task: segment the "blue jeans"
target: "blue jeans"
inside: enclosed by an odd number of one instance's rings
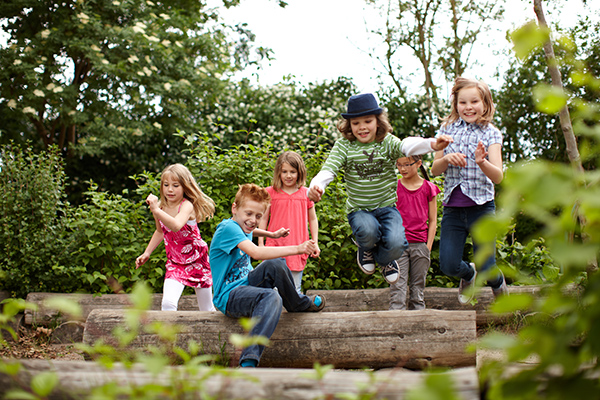
[[[264,261],[248,274],[249,286],[240,286],[231,291],[226,308],[226,315],[233,318],[248,317],[257,317],[259,321],[250,332],[250,336],[258,336],[271,337],[278,323],[282,310],[282,305],[289,312],[296,312],[305,311],[311,304],[311,299],[305,295],[297,293],[292,277],[291,272],[283,258]],[[239,362],[248,359],[259,361],[265,347],[261,345],[252,345],[242,351]]]
[[[378,265],[384,266],[399,258],[408,246],[408,243],[406,239],[400,213],[395,207],[384,207],[369,211],[365,211],[361,210],[350,213],[347,217],[358,246],[364,250],[368,251],[372,251],[374,258]]]
[[[493,200],[482,205],[467,207],[444,207],[441,225],[439,252],[439,258],[441,271],[448,276],[452,276],[467,280],[473,279],[473,271],[469,264],[463,260],[463,252],[467,237],[470,233],[471,227],[482,217],[486,215],[495,213],[495,204]],[[500,287],[503,281],[503,276],[499,272],[494,276],[489,278],[487,282],[490,287],[496,288]],[[489,270],[495,266],[495,254],[492,254],[479,269],[482,272]],[[473,242],[473,250],[476,254],[478,250],[477,243]]]

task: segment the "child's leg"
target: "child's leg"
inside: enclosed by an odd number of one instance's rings
[[[270,288],[262,288],[251,286],[241,286],[231,290],[226,308],[226,315],[233,318],[248,317],[256,317],[258,322],[254,326],[249,333],[252,336],[263,336],[267,338],[271,337],[277,325],[281,315],[282,309],[282,301],[277,291]],[[260,345],[251,345],[242,351],[239,362],[241,365],[244,360],[253,360],[258,363],[266,346]]]
[[[409,258],[410,246],[397,261],[399,266],[399,279],[394,283],[390,285],[390,303],[389,310],[407,310],[407,304],[408,279],[409,269]]]
[[[495,267],[495,242],[494,244],[494,250],[484,263],[478,270],[481,272],[489,271],[489,275],[486,283],[493,288],[497,288],[501,286],[504,281],[504,275]],[[481,218],[487,215],[495,213],[495,205],[493,200],[480,206],[469,207],[469,212],[467,216],[469,230]],[[480,248],[479,244],[473,239],[473,248],[474,254],[477,254]]]
[[[376,245],[380,240],[380,226],[379,222],[372,212],[358,210],[347,215],[347,218],[357,244],[360,248],[366,251],[372,251]]]
[[[425,243],[411,243],[409,246],[410,261],[409,284],[410,295],[408,305],[408,310],[420,310],[425,309],[424,291],[426,283],[426,278],[430,263],[430,252]]]
[[[380,239],[373,254],[377,263],[382,266],[387,265],[393,261],[399,259],[404,251],[408,248],[408,243],[406,239],[401,215],[396,207],[383,207],[373,211],[379,223]]]
[[[216,311],[212,301],[212,288],[210,287],[208,288],[195,288],[196,295],[198,303],[199,309],[201,311]]]
[[[470,265],[463,261],[463,252],[467,236],[469,232],[467,223],[466,212],[463,207],[444,207],[441,225],[439,252],[440,269],[446,275],[460,278],[469,281],[473,278],[474,272]]]
[[[291,271],[294,284],[296,288],[296,291],[300,294],[302,294],[302,281],[303,271]]]
[[[307,310],[311,306],[312,302],[308,296],[298,293],[294,284],[291,272],[283,258],[267,260],[260,264],[248,274],[248,279],[249,285],[264,288],[277,288],[278,292],[282,299],[283,305],[288,312],[299,312]]]
[[[175,280],[171,279],[165,279],[163,289],[163,295],[161,307],[161,311],[176,311],[178,307],[178,302],[180,298],[185,286],[181,283]]]

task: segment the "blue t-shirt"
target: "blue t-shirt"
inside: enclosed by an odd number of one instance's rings
[[[213,287],[214,293],[213,302],[216,308],[225,314],[230,292],[238,286],[248,285],[248,273],[253,269],[250,257],[236,246],[246,240],[252,240],[252,233],[246,234],[242,229],[237,222],[232,219],[225,219],[217,227],[210,246],[210,263],[213,279]]]

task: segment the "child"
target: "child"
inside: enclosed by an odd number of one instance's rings
[[[310,229],[310,235],[315,243],[316,251],[310,256],[318,257],[320,253],[318,245],[318,221],[313,202],[308,199],[307,194],[308,190],[305,186],[306,176],[306,167],[300,155],[292,151],[285,151],[278,157],[275,167],[272,186],[266,188],[271,198],[271,202],[265,213],[265,218],[261,219],[259,226],[261,230],[266,230],[268,225],[268,230],[275,231],[282,227],[289,228],[290,235],[276,239],[266,238],[266,246],[281,246],[296,245],[309,240],[308,225]],[[300,254],[285,257],[287,266],[291,270],[293,279],[298,293],[302,293],[302,277],[308,256],[307,254]],[[263,237],[258,237],[259,246],[263,245]]]
[[[213,305],[211,292],[212,280],[208,254],[208,245],[202,240],[197,224],[213,216],[215,209],[214,201],[204,194],[197,184],[189,170],[181,164],[174,164],[165,168],[161,175],[160,200],[153,194],[148,195],[146,201],[155,219],[156,229],[144,253],[136,259],[136,269],[147,262],[155,248],[164,240],[167,257],[166,271],[161,309],[165,311],[177,311],[178,302],[186,285],[195,289],[200,311],[216,311]]]
[[[399,267],[399,280],[390,286],[390,310],[407,310],[407,292],[410,287],[410,295],[408,301],[408,310],[425,310],[424,291],[427,273],[430,265],[430,254],[435,236],[437,224],[437,195],[441,190],[427,179],[422,179],[417,172],[420,167],[427,178],[427,176],[422,165],[421,156],[412,156],[398,159],[397,167],[402,177],[398,182],[396,207],[400,211],[406,236],[409,246],[398,261]]]
[[[310,185],[309,198],[315,202],[320,200],[325,188],[334,178],[340,169],[344,169],[348,198],[346,204],[348,219],[358,246],[357,261],[360,268],[367,274],[373,274],[377,263],[380,267],[383,277],[390,285],[399,279],[397,260],[408,246],[403,229],[401,216],[395,205],[397,193],[397,178],[394,167],[397,159],[407,155],[421,154],[444,149],[452,139],[443,135],[435,139],[411,137],[401,140],[391,134],[392,128],[385,113],[371,93],[352,96],[348,99],[347,112],[342,114],[343,119],[337,126],[343,137],[336,142],[321,170],[313,179]]]
[[[214,276],[214,303],[217,309],[227,316],[235,318],[246,317],[258,318],[258,323],[250,330],[250,335],[270,338],[276,327],[282,311],[282,304],[288,312],[321,311],[325,304],[325,299],[322,295],[309,297],[296,291],[290,270],[282,257],[298,254],[313,254],[318,250],[313,239],[294,246],[266,247],[258,247],[252,241],[253,235],[275,238],[285,235],[288,231],[282,228],[275,232],[256,229],[270,202],[270,196],[266,190],[254,184],[246,184],[241,186],[236,195],[232,208],[232,217],[223,221],[218,225],[210,246],[211,266]],[[242,351],[239,362],[241,367],[256,367],[264,350],[264,345],[251,345]],[[253,269],[251,263],[251,258],[265,260]]]
[[[501,150],[502,136],[498,129],[491,124],[495,109],[489,87],[484,82],[460,77],[455,80],[451,96],[451,114],[445,118],[438,135],[450,135],[455,141],[443,151],[436,152],[431,171],[435,176],[445,172],[443,208],[440,243],[440,268],[447,275],[461,278],[459,286],[459,301],[464,304],[468,303],[472,300],[474,293],[473,287],[477,273],[474,264],[470,264],[462,259],[466,239],[472,227],[482,216],[495,213],[494,192],[494,184],[500,183],[503,178],[503,170]],[[488,283],[491,287],[495,297],[507,293],[507,286],[503,274],[499,271],[488,277]],[[490,270],[495,266],[495,257],[493,253],[480,268],[482,272]],[[477,246],[474,242],[474,252],[477,252]]]

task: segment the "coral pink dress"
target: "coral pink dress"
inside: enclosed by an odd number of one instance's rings
[[[271,186],[265,188],[271,197],[270,217],[268,227],[268,231],[275,231],[281,228],[289,228],[290,232],[289,236],[275,239],[271,238],[266,238],[265,246],[286,246],[297,245],[302,243],[309,239],[308,222],[308,210],[314,206],[314,202],[308,199],[307,195],[308,189],[304,186],[300,188],[294,193],[290,195],[282,191],[277,191]],[[303,254],[285,257],[287,265],[291,271],[303,271],[309,255]]]
[[[177,232],[172,231],[159,220],[164,236],[165,249],[167,255],[166,272],[165,279],[173,279],[187,286],[195,288],[208,288],[212,287],[212,276],[209,263],[208,247],[205,241],[201,237],[198,227],[196,220],[189,221]]]

